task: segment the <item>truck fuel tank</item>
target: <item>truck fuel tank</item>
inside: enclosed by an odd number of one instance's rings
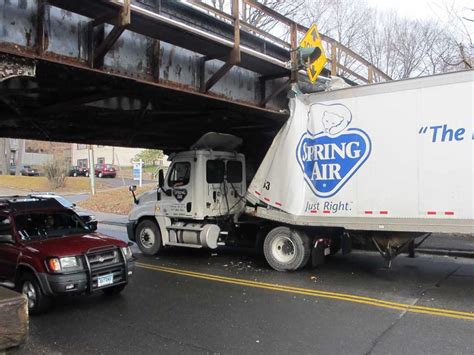
[[[187,244],[196,245],[212,249],[216,249],[218,245],[218,239],[221,231],[219,226],[215,224],[186,223],[186,222],[177,222],[168,227],[167,227],[169,234],[170,244]]]

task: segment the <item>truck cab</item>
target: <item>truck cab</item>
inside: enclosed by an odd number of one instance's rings
[[[242,213],[245,207],[246,179],[244,155],[234,151],[241,143],[241,139],[234,136],[212,132],[205,135],[188,150],[169,156],[172,162],[165,177],[161,171],[158,188],[135,198],[135,205],[129,216],[128,231],[129,239],[135,241],[143,253],[151,255],[156,254],[165,245],[198,248],[206,247],[214,249],[223,244],[235,217]]]

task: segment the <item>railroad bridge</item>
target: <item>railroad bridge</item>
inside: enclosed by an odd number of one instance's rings
[[[103,0],[0,0],[1,20],[0,27],[0,135],[7,137],[113,145],[159,148],[169,152],[186,149],[201,134],[209,131],[230,132],[243,137],[248,150],[267,146],[288,116],[286,94],[291,83],[297,81],[305,86],[305,74],[295,69],[297,42],[308,29],[253,0],[231,0],[228,11],[220,11],[200,1],[140,0],[107,1]],[[321,35],[329,60],[319,82],[310,90],[323,90],[325,76],[338,75],[355,85],[391,79],[356,53],[331,38]],[[267,16],[272,22],[271,31],[246,21],[245,12]]]

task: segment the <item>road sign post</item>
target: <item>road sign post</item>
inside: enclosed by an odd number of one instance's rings
[[[143,167],[143,163],[141,159],[140,158],[139,162],[134,162],[133,165],[133,180],[135,181],[139,181],[139,185],[141,188],[142,184]]]

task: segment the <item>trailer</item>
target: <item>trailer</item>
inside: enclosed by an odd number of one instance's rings
[[[262,247],[267,261],[276,270],[284,271],[300,269],[311,260],[314,266],[324,261],[325,256],[341,251],[346,254],[355,245],[374,248],[380,252],[389,267],[395,256],[420,242],[432,233],[450,233],[473,234],[474,193],[473,189],[474,149],[473,112],[474,70],[459,72],[302,95],[294,88],[289,103],[290,117],[275,138],[249,185],[244,155],[236,152],[242,140],[234,136],[215,133],[206,134],[187,151],[173,155],[167,176],[160,172],[158,189],[134,198],[135,205],[129,216],[128,235],[145,254],[157,254],[164,246],[175,246],[214,249],[221,245],[230,245],[249,240]]]

